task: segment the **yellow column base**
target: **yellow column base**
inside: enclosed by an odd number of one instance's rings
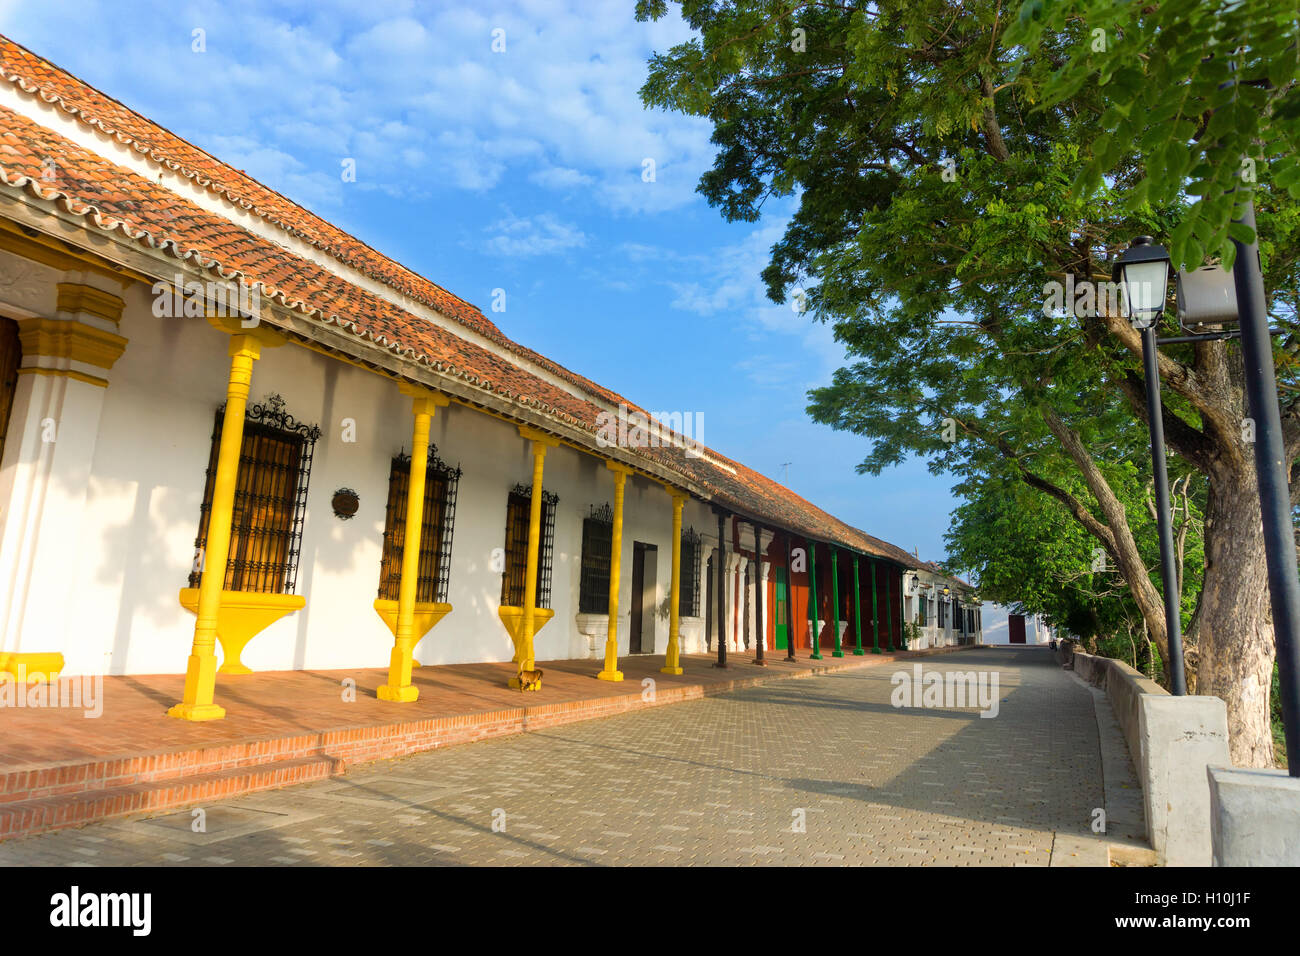
[[[409,703],[418,700],[419,690],[413,685],[394,687],[385,683],[377,688],[377,698],[384,701]]]
[[[661,668],[660,667],[660,672],[666,674],[677,676],[684,675],[684,670],[680,667],[672,667],[666,666]]]
[[[168,715],[175,718],[193,721],[204,721],[224,718],[226,713],[225,709],[215,704],[187,704],[181,703],[173,706],[167,711]]]
[[[376,694],[379,700],[407,703],[416,701],[420,695],[418,689],[411,684],[414,641],[398,639],[395,643],[390,655],[390,662],[387,681],[377,689]]]
[[[215,653],[199,654],[191,654],[188,658],[183,697],[183,701],[169,708],[168,715],[175,718],[196,721],[220,719],[225,716],[225,709],[209,700],[205,702],[198,699],[203,695],[199,688],[215,686],[216,658]]]
[[[523,691],[539,691],[541,688],[541,679],[524,685],[522,688]],[[508,686],[512,689],[521,690],[521,681],[517,676],[509,679]]]
[[[618,682],[623,680],[625,675],[620,671],[614,671],[602,670],[596,675],[598,679],[614,682]]]

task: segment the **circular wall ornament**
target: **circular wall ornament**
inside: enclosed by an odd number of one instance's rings
[[[359,508],[359,496],[354,490],[347,488],[341,488],[334,493],[331,503],[335,516],[342,520],[348,520],[355,516]]]

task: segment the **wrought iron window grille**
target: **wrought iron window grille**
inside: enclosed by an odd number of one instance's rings
[[[322,432],[319,426],[302,423],[286,411],[283,398],[274,394],[247,409],[238,467],[224,590],[267,593],[295,593],[309,479],[315,444]],[[198,534],[195,541],[197,555],[205,555],[225,407],[224,402],[216,410]],[[189,577],[190,587],[200,587],[202,561]]]
[[[429,448],[417,575],[416,601],[445,603],[449,592],[449,580],[458,485],[462,470],[443,461],[438,455],[436,446],[431,442]],[[397,600],[400,589],[410,475],[410,457],[403,450],[391,460],[378,597],[385,600]]]
[[[589,516],[584,519],[580,579],[579,612],[586,614],[608,614],[612,555],[613,517],[612,507],[608,503],[602,506],[592,505]]]
[[[681,533],[681,563],[679,593],[679,617],[698,617],[700,612],[700,556],[702,544],[702,536],[691,527]]]
[[[508,496],[506,532],[506,565],[503,571],[501,601],[502,606],[521,607],[523,603],[526,581],[529,523],[531,507],[532,485],[516,484]],[[558,495],[543,489],[541,493],[541,534],[539,545],[537,587],[535,600],[537,607],[550,608],[555,517]]]

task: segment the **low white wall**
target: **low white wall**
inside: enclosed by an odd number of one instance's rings
[[[1123,662],[1087,654],[1075,649],[1072,654],[1072,668],[1081,678],[1106,691],[1124,735],[1142,788],[1148,837],[1153,848],[1167,866],[1208,866],[1212,858],[1210,791],[1206,775],[1208,766],[1229,764],[1226,706],[1220,698],[1208,696],[1174,696]]]
[[[1228,767],[1210,767],[1207,771],[1210,790],[1213,860],[1214,866],[1300,866],[1300,778],[1289,777],[1287,771],[1274,769],[1239,769]]]

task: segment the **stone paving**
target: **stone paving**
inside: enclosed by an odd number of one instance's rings
[[[1100,841],[1088,830],[1094,808],[1104,805],[1103,761],[1092,692],[1059,668],[1046,649],[985,649],[764,685],[691,702],[376,763],[339,778],[151,817],[108,822],[0,843],[0,865],[755,865],[1049,865],[1058,835],[1068,845]],[[930,670],[999,673],[999,715],[983,719],[976,708],[895,709],[890,702],[892,675],[917,663]]]

